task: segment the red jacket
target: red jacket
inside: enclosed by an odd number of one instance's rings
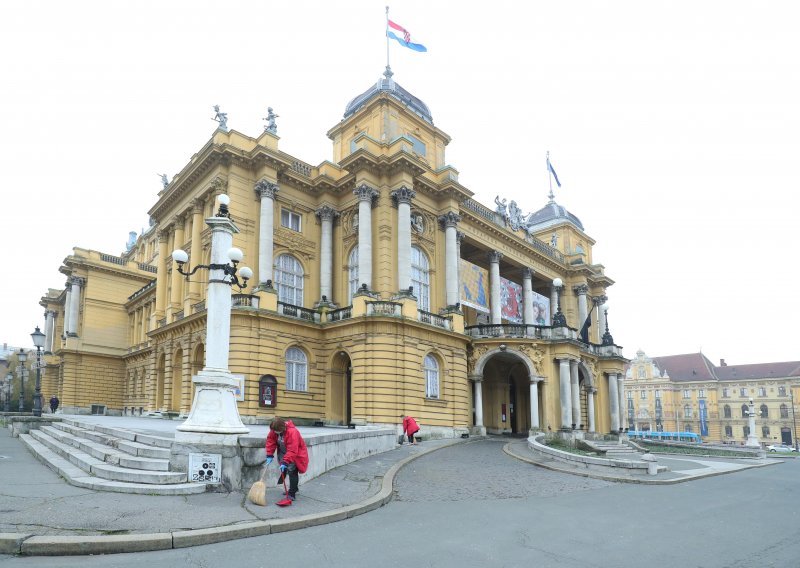
[[[287,464],[291,463],[295,464],[299,473],[305,473],[308,467],[309,459],[306,445],[301,435],[294,425],[292,421],[286,420],[286,427],[283,438],[286,449],[286,453],[282,457],[282,461]],[[273,456],[278,445],[278,437],[276,433],[270,429],[266,441],[266,452],[267,456]]]
[[[408,435],[412,435],[419,431],[419,427],[413,417],[408,416],[403,419],[403,431]]]

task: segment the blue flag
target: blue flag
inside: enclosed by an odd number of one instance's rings
[[[559,188],[560,186],[561,188],[561,184],[555,171],[550,161],[548,155],[547,162],[547,167],[549,171],[552,175],[556,182]]]

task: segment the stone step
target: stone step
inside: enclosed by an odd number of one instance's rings
[[[28,448],[38,460],[49,467],[72,485],[93,490],[135,494],[174,496],[204,493],[207,485],[196,483],[180,483],[165,485],[157,485],[107,480],[89,475],[83,470],[35,439],[29,434],[22,434],[18,437]]]
[[[69,424],[86,430],[90,430],[101,434],[105,434],[112,437],[126,440],[160,448],[170,449],[174,440],[171,438],[136,432],[122,428],[118,428],[85,422],[83,422],[79,419],[72,418],[64,420]]]
[[[169,471],[169,459],[156,459],[138,456],[129,452],[117,450],[114,446],[80,437],[79,435],[67,432],[61,429],[45,426],[41,430],[62,443],[69,444],[106,463],[127,468],[151,471]]]
[[[170,460],[171,439],[145,435],[119,429],[103,428],[103,432],[86,427],[90,425],[69,419],[69,423],[54,423],[54,427],[82,438],[86,438],[93,441],[111,446],[131,455],[139,457]],[[134,442],[131,438],[138,440]]]
[[[151,471],[132,469],[111,465],[71,445],[58,441],[47,433],[41,430],[33,430],[29,433],[34,439],[68,460],[86,472],[98,477],[114,481],[157,485],[182,483],[187,481],[187,474],[182,472]]]

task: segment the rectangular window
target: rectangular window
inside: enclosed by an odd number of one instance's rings
[[[642,400],[646,400],[647,398],[647,394],[645,390],[641,390],[643,391],[640,391],[640,399]]]
[[[740,388],[740,394],[739,392],[740,397],[746,397],[748,396],[746,388]]]
[[[699,389],[698,393],[698,397],[701,398],[705,398],[705,390],[703,389]]]
[[[683,391],[683,398],[686,399],[691,399],[690,392],[688,389],[686,389],[684,390]]]
[[[292,230],[299,232],[301,231],[301,218],[298,214],[282,209],[281,212],[281,225]]]
[[[406,137],[410,139],[412,143],[412,148],[413,152],[420,156],[425,157],[426,155],[426,145],[422,141],[411,135],[407,133]]]
[[[722,391],[722,397],[724,398],[728,398],[729,396],[729,389],[727,388],[723,388]]]
[[[769,426],[762,426],[762,437],[767,438],[770,436],[770,430]]]
[[[628,400],[632,400],[633,398],[633,391],[626,391],[626,395]]]
[[[655,399],[659,400],[660,398],[661,400],[661,394],[660,390],[655,390]]]
[[[786,396],[786,387],[782,386],[779,386],[778,389],[778,395],[781,396]]]
[[[761,397],[765,397],[766,395],[766,391],[765,387],[759,387],[758,390],[758,396]]]

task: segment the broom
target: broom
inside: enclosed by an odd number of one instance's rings
[[[254,483],[248,493],[248,499],[256,505],[265,506],[266,504],[266,488],[265,479],[267,471],[266,465],[263,469],[260,480]]]

